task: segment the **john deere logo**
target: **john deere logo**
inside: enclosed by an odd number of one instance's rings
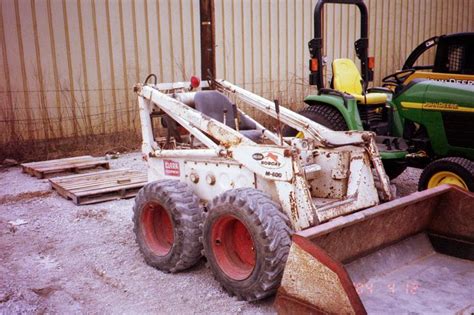
[[[444,110],[442,109],[452,110],[456,110],[458,109],[458,105],[457,104],[447,103],[437,102],[439,103],[424,103],[423,105],[423,109],[432,109],[434,110],[439,109]]]
[[[273,169],[281,168],[284,164],[284,160],[283,156],[278,153],[274,152],[267,152],[261,155],[264,157],[261,159],[260,163],[263,167]]]

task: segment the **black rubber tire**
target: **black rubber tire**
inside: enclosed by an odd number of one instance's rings
[[[386,173],[390,180],[394,179],[404,172],[404,171],[407,167],[407,162],[403,159],[382,159],[382,162]]]
[[[274,202],[264,193],[258,190],[250,188],[242,188],[227,191],[212,200],[203,229],[203,238],[204,254],[208,260],[208,264],[216,279],[226,291],[242,300],[255,301],[271,295],[275,293],[280,284],[291,243],[289,221],[287,217],[282,211],[280,206]],[[212,248],[212,230],[214,225],[219,219],[230,215],[237,218],[246,228],[252,238],[255,255],[255,264],[247,278],[240,280],[229,277],[218,265],[215,254]]]
[[[307,107],[297,113],[303,116],[324,126],[337,131],[344,131],[349,130],[343,116],[341,114],[335,107],[329,105],[316,103]],[[285,126],[282,131],[282,135],[285,137],[292,137],[296,136],[297,132],[296,130],[288,126]]]
[[[188,268],[197,263],[202,256],[202,246],[200,239],[202,234],[203,212],[200,206],[200,200],[186,184],[177,180],[159,180],[145,185],[138,193],[135,199],[133,222],[134,222],[134,232],[136,236],[136,240],[147,264],[163,271],[174,273]],[[146,239],[145,232],[146,227],[141,218],[146,208],[151,203],[157,203],[166,211],[171,221],[172,227],[173,241],[168,253],[164,255],[157,253]]]
[[[421,191],[427,189],[429,181],[436,173],[443,171],[447,171],[452,172],[461,177],[464,181],[468,187],[469,191],[474,192],[474,162],[470,160],[464,158],[456,157],[448,157],[433,161],[425,167],[420,177],[418,185],[418,190]]]

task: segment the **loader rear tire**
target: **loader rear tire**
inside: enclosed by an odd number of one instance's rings
[[[199,204],[199,199],[186,184],[177,180],[160,180],[146,184],[138,193],[135,199],[133,222],[137,242],[147,264],[163,271],[174,273],[189,268],[199,261],[201,257],[202,245],[199,239],[202,234],[201,226],[203,221],[202,210]]]
[[[227,191],[212,200],[203,229],[203,240],[204,252],[214,276],[231,295],[235,295],[240,299],[250,301],[258,300],[275,293],[280,283],[291,243],[289,223],[287,216],[282,212],[281,207],[274,202],[263,192],[250,188],[242,188]]]
[[[474,192],[474,162],[465,158],[455,157],[447,157],[432,162],[426,166],[421,175],[419,181],[418,188],[419,192],[428,188],[432,188],[442,184],[449,184],[454,185],[469,191]]]
[[[336,131],[344,131],[348,130],[347,124],[344,119],[340,112],[334,107],[329,105],[321,104],[316,104],[309,106],[298,112],[301,115],[326,127]],[[297,131],[289,126],[284,126],[282,133],[284,137],[293,137],[297,135]]]

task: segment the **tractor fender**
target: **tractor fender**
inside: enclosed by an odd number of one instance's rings
[[[363,127],[357,107],[357,103],[355,99],[345,99],[345,100],[341,97],[333,95],[308,95],[304,100],[305,103],[310,106],[317,104],[331,106],[337,109],[344,119],[349,130],[363,131]]]

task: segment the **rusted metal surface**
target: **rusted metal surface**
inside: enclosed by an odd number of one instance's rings
[[[223,80],[212,80],[220,88],[232,93],[237,99],[271,117],[278,117],[286,124],[298,130],[308,131],[305,135],[305,139],[292,138],[284,139],[266,129],[252,118],[248,118],[256,127],[252,131],[259,135],[260,140],[275,143],[272,145],[257,143],[220,121],[216,120],[193,108],[194,100],[199,90],[185,82],[164,83],[149,85],[135,85],[135,92],[139,93],[140,116],[142,121],[143,151],[147,156],[159,159],[163,159],[171,154],[174,158],[173,167],[177,168],[187,160],[191,161],[204,153],[190,145],[180,145],[181,152],[156,142],[151,131],[150,113],[157,109],[165,113],[211,150],[198,158],[206,160],[205,156],[220,157],[225,158],[216,164],[217,167],[225,159],[236,161],[268,183],[259,186],[280,204],[290,220],[293,231],[299,231],[336,217],[378,204],[379,196],[372,171],[372,167],[380,158],[378,151],[371,149],[373,138],[371,133],[363,132],[339,132],[333,131],[282,106],[278,114],[275,104],[258,95]],[[200,197],[207,201],[217,195],[217,189],[210,194],[204,192],[209,188],[200,181],[197,185],[201,193]],[[150,168],[152,178],[161,172]],[[319,204],[313,203],[313,198],[327,200]],[[387,178],[382,167],[381,178]],[[247,117],[240,108],[238,111],[243,117]],[[391,194],[388,189],[382,195]],[[307,174],[306,170],[314,170]]]
[[[371,133],[369,134],[364,134],[363,137],[366,141],[367,149],[368,147],[368,152],[374,168],[379,178],[382,187],[381,192],[383,201],[387,201],[391,200],[396,197],[392,193],[390,187],[390,181],[388,176],[385,172],[382,161],[375,139],[375,133]]]
[[[474,193],[465,192],[458,189],[451,189],[446,193],[444,194],[437,205],[440,211],[435,212],[429,227],[432,232],[440,234],[449,235],[461,236],[467,240],[474,241],[474,201],[473,203]],[[450,210],[455,209],[455,212]]]
[[[365,310],[347,273],[341,264],[335,261],[324,252],[302,237],[295,235],[293,238],[293,242],[287,262],[281,286],[278,293],[275,305],[280,314],[297,314],[293,311],[304,308],[305,312],[317,314],[366,314]]]
[[[293,243],[276,304],[280,314],[290,314],[302,301],[305,308],[316,312],[334,313],[334,306],[327,298],[327,294],[337,298],[342,308],[345,300],[351,298],[352,291],[343,290],[335,284],[325,268],[334,270],[334,264],[340,268],[338,275],[341,283],[347,278],[351,286],[357,289],[357,296],[369,313],[377,313],[389,310],[399,313],[414,312],[420,313],[433,312],[443,313],[450,312],[454,313],[466,308],[474,298],[474,293],[465,289],[474,279],[474,257],[471,253],[474,246],[474,194],[447,185],[420,192],[343,217],[337,218],[321,225],[298,232],[293,237]],[[441,242],[451,242],[449,251],[443,251],[443,244],[436,243],[441,236]],[[301,249],[301,242],[306,246],[303,250],[293,250],[297,245]],[[314,273],[323,273],[315,278]],[[338,298],[345,294],[346,298]],[[340,310],[335,313],[347,312]],[[437,253],[434,248],[442,252]]]
[[[151,101],[155,104],[159,104],[161,109],[175,120],[179,121],[183,120],[189,122],[189,124],[203,131],[207,132],[213,137],[221,141],[224,146],[228,146],[240,144],[254,144],[251,140],[243,136],[235,130],[225,125],[214,120],[198,111],[159,91],[148,86],[143,86],[138,92],[140,96]],[[194,130],[187,130],[189,131],[194,133]]]
[[[439,219],[446,216],[455,217],[464,216],[453,224],[449,230],[449,234],[463,236],[474,235],[472,222],[466,229],[467,220],[472,220],[473,206],[465,200],[473,200],[473,194],[461,191],[453,187],[442,186],[420,192],[355,213],[349,216],[337,218],[325,224],[302,231],[300,235],[306,237],[322,248],[336,260],[346,262],[369,253],[384,245],[393,243],[404,236],[413,235],[427,229],[439,228],[435,231],[442,233],[448,230],[440,228]],[[446,206],[446,203],[454,196],[458,199],[465,199],[462,203]]]
[[[363,147],[368,153],[369,159],[375,169],[381,183],[381,192],[382,200],[386,201],[394,199],[390,188],[389,179],[384,170],[380,155],[375,140],[375,136],[372,132],[360,131],[341,132],[331,130],[282,106],[277,114],[275,103],[224,80],[216,80],[215,83],[219,88],[233,94],[240,99],[259,111],[279,120],[295,129],[304,133],[306,138],[311,139],[317,147],[330,148],[335,148],[349,146],[356,146]]]

